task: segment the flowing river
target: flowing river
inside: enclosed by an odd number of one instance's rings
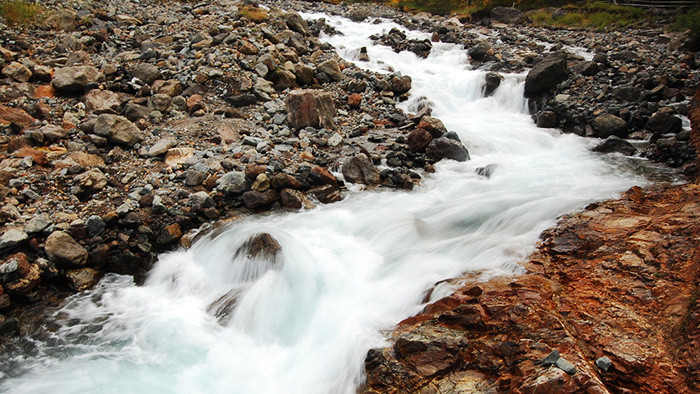
[[[129,276],[107,275],[95,289],[69,298],[47,323],[54,328],[39,339],[26,339],[2,357],[1,391],[21,393],[115,392],[262,393],[353,393],[362,381],[363,360],[368,349],[384,345],[386,332],[402,319],[420,311],[423,298],[436,282],[471,271],[485,275],[517,275],[520,269],[517,263],[533,251],[540,232],[556,223],[557,216],[582,208],[592,201],[611,198],[644,179],[588,150],[594,141],[537,128],[528,114],[523,93],[524,75],[508,75],[492,97],[482,97],[483,71],[471,70],[464,47],[436,42],[428,59],[420,59],[410,52],[394,53],[389,47],[373,46],[368,36],[400,26],[390,23],[354,23],[344,18],[324,16],[343,36],[324,37],[342,57],[372,71],[391,69],[413,77],[412,99],[403,104],[406,111],[414,111],[421,96],[431,101],[434,115],[465,142],[473,159],[463,163],[444,161],[437,164],[435,174],[426,174],[420,186],[411,192],[382,190],[351,193],[344,201],[307,211],[246,218],[231,225],[214,237],[204,237],[190,248],[162,255],[144,286],[135,286]],[[234,253],[250,236],[264,232],[271,234],[283,248],[275,265],[260,265]],[[230,317],[219,321],[210,310],[211,304],[233,291],[238,298]],[[361,46],[366,46],[371,62],[355,62]],[[475,174],[475,169],[493,164],[490,178]],[[433,299],[449,293],[449,287],[435,289]],[[425,33],[407,32],[410,38],[427,38]]]

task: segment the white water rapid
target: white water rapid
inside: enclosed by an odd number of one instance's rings
[[[24,353],[4,356],[0,390],[15,393],[75,393],[79,392],[146,393],[172,392],[195,393],[353,393],[362,380],[362,368],[367,349],[385,344],[384,332],[404,318],[419,312],[425,292],[439,281],[472,270],[488,275],[513,275],[519,273],[517,262],[532,252],[540,232],[556,223],[557,216],[583,207],[594,200],[607,199],[644,180],[588,151],[593,141],[536,128],[526,110],[522,75],[508,75],[493,97],[482,98],[483,72],[470,70],[465,49],[451,44],[436,43],[427,60],[408,52],[396,54],[389,47],[373,46],[368,36],[400,26],[387,22],[372,24],[325,16],[328,22],[345,35],[324,38],[347,60],[354,61],[360,47],[367,46],[371,63],[357,62],[360,67],[377,71],[391,69],[413,77],[412,99],[403,106],[409,112],[423,95],[433,104],[433,115],[442,119],[449,130],[457,132],[471,153],[471,162],[440,161],[436,174],[426,174],[420,187],[411,192],[397,191],[352,192],[344,201],[308,211],[247,218],[233,224],[215,238],[205,237],[191,248],[162,255],[144,286],[134,286],[130,277],[109,274],[94,290],[71,297],[50,320],[53,328],[44,338],[24,341]],[[277,264],[254,272],[245,257],[233,258],[238,247],[253,234],[269,232],[283,247]],[[233,290],[239,293],[231,318],[220,323],[209,310],[210,305]],[[475,174],[475,168],[495,164],[491,178]],[[433,298],[447,294],[444,287],[433,293]],[[408,32],[409,38],[429,36],[423,33]]]

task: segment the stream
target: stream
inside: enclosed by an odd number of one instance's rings
[[[605,160],[588,150],[595,141],[535,127],[523,96],[524,75],[507,75],[492,97],[483,98],[484,71],[472,70],[464,47],[437,42],[426,60],[410,52],[395,53],[388,47],[373,45],[368,36],[398,28],[408,34],[408,39],[430,37],[425,33],[410,31],[393,23],[355,23],[341,17],[305,14],[306,19],[322,17],[344,35],[322,37],[336,48],[340,56],[366,70],[401,73],[413,77],[412,98],[400,105],[406,112],[413,112],[427,100],[448,129],[457,133],[469,150],[472,160],[460,163],[448,160],[437,163],[435,174],[424,174],[422,184],[411,192],[386,190],[352,191],[343,201],[306,211],[247,217],[197,241],[191,248],[162,255],[143,286],[134,285],[131,277],[109,274],[92,290],[70,297],[46,322],[51,329],[38,338],[26,339],[1,357],[0,391],[16,393],[124,392],[257,393],[353,393],[362,382],[363,361],[368,349],[385,345],[387,333],[397,322],[420,311],[425,294],[438,282],[471,271],[486,278],[496,275],[516,275],[523,271],[518,264],[534,250],[540,232],[556,224],[557,217],[582,208],[594,201],[612,198],[633,185],[645,185],[646,179],[632,170],[636,159]],[[262,261],[235,253],[251,236],[268,232],[282,247],[275,261]],[[219,319],[213,311],[225,298],[236,303]],[[433,301],[450,293],[450,285],[440,285],[431,292]],[[357,61],[359,47],[367,47],[370,62]],[[491,165],[491,177],[476,174],[475,169]]]

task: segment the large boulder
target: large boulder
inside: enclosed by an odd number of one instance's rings
[[[52,78],[52,84],[59,92],[72,93],[81,92],[85,90],[88,85],[96,83],[100,81],[104,78],[103,74],[96,68],[92,66],[74,66],[70,67],[65,67],[56,69]]]
[[[530,97],[539,95],[551,89],[566,79],[568,75],[567,60],[566,52],[559,51],[548,54],[538,62],[535,65],[527,74],[525,84],[525,95]]]
[[[62,231],[54,231],[47,239],[45,245],[45,251],[50,260],[57,264],[65,266],[82,266],[86,264],[88,256],[87,250],[77,242],[68,234]]]
[[[284,15],[284,20],[287,25],[291,30],[304,35],[309,35],[310,31],[307,23],[298,13],[294,12],[289,12]]]
[[[424,152],[429,143],[432,141],[433,137],[430,132],[422,128],[418,128],[409,133],[407,140],[407,145],[410,150],[414,152]]]
[[[126,118],[121,116],[109,114],[102,114],[97,119],[94,126],[94,133],[100,136],[103,136],[114,142],[126,145],[131,146],[143,140],[143,136],[141,130],[134,124]]]
[[[682,129],[682,120],[673,114],[673,109],[665,107],[654,113],[649,119],[646,125],[647,130],[657,133],[679,133]]]
[[[626,121],[612,114],[605,113],[595,118],[592,123],[592,127],[597,137],[606,138],[613,135],[622,138],[628,137],[628,125]]]
[[[523,23],[527,20],[523,12],[514,8],[506,7],[496,7],[491,10],[490,17],[492,21],[503,23],[512,24],[518,24]]]
[[[139,63],[132,69],[131,74],[133,77],[138,79],[147,84],[151,84],[161,77],[160,71],[155,65],[148,63]]]
[[[335,129],[333,118],[335,115],[335,109],[332,97],[330,93],[319,90],[305,90],[294,90],[287,95],[285,103],[288,114],[287,119],[290,125],[295,129],[299,129],[307,127]]]
[[[379,184],[381,180],[379,170],[374,166],[366,155],[361,153],[347,160],[342,166],[341,171],[346,181],[353,183],[359,183],[367,185]]]
[[[450,159],[462,162],[470,159],[468,151],[461,142],[455,139],[444,136],[432,140],[426,148],[426,152],[429,157],[437,161],[444,159]]]
[[[322,72],[326,74],[331,80],[336,81],[340,81],[342,78],[342,72],[340,66],[336,60],[331,59],[317,65],[316,70],[318,72]]]
[[[603,153],[611,153],[616,152],[621,153],[625,155],[630,156],[634,155],[637,151],[632,144],[625,140],[615,136],[610,136],[591,150]]]

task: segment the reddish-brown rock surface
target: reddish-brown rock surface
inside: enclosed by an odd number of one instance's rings
[[[539,249],[525,265],[529,273],[515,278],[497,278],[482,283],[475,278],[461,279],[462,287],[452,295],[427,306],[422,313],[400,323],[393,333],[393,347],[370,350],[366,360],[367,383],[363,392],[410,392],[433,393],[460,392],[515,392],[538,393],[569,392],[621,392],[674,393],[697,392],[700,388],[700,335],[698,306],[700,262],[700,184],[693,184],[645,190],[636,187],[629,190],[622,199],[590,205],[584,212],[566,218],[554,229],[545,232]],[[546,366],[541,362],[554,350],[558,350],[562,358],[576,366],[576,373],[570,374],[555,366]],[[596,366],[596,359],[608,357],[613,365],[606,371]]]

